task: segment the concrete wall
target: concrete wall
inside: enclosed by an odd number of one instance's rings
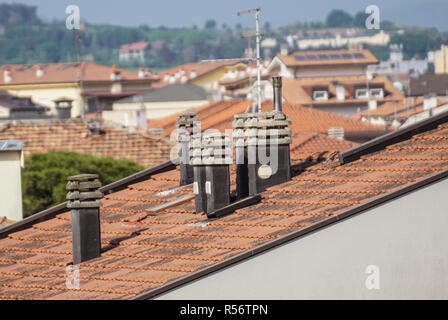
[[[286,244],[171,291],[156,298],[160,299],[448,299],[448,229],[448,178],[342,221],[292,241]],[[365,282],[373,276],[379,276],[379,289],[367,289]],[[368,266],[378,267],[379,274],[375,269],[368,270]]]
[[[21,177],[21,151],[0,151],[0,216],[5,216],[9,219],[15,221],[19,221],[23,219],[22,210],[22,200]]]

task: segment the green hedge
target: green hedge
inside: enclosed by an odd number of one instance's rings
[[[67,177],[83,173],[94,173],[98,174],[103,185],[108,184],[128,176],[144,169],[142,166],[130,161],[124,161],[111,158],[100,158],[87,154],[82,154],[62,151],[64,152],[51,152],[43,154],[35,154],[25,160],[25,167],[22,172],[22,180],[23,208],[24,216],[28,216],[65,201]]]

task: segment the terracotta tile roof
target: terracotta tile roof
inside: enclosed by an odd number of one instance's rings
[[[290,147],[291,158],[294,162],[306,160],[306,159],[313,160],[318,160],[331,158],[333,156],[337,153],[341,152],[359,145],[357,143],[346,140],[341,140],[322,134],[297,134],[293,136],[292,143]]]
[[[368,125],[358,120],[320,110],[302,106],[302,105],[285,102],[283,105],[283,112],[293,121],[291,126],[293,133],[327,133],[331,127],[342,127],[345,132],[352,132],[385,130],[385,127],[381,126]],[[201,126],[202,130],[213,128],[222,132],[226,129],[232,129],[232,123],[235,114],[247,112],[248,108],[252,108],[253,102],[243,99],[235,99],[216,102],[196,109],[198,117],[201,121]],[[169,136],[175,128],[175,123],[179,115],[177,114],[155,121],[150,121],[147,128],[164,128],[164,136]],[[273,104],[271,100],[266,100],[262,105],[262,111],[271,111]]]
[[[394,102],[387,102],[381,105],[375,110],[371,110],[370,113],[366,110],[351,116],[351,118],[356,119],[360,119],[367,116],[376,117],[392,117],[396,115],[397,119],[407,118],[413,115],[420,113],[424,111],[423,97],[418,97],[408,106],[405,100],[399,101],[395,104]],[[447,104],[445,101],[438,101],[436,107],[438,107]]]
[[[300,51],[292,53],[286,56],[279,54],[277,56],[286,66],[291,67],[322,66],[329,65],[348,65],[359,64],[366,65],[379,63],[378,59],[368,50],[326,50],[322,51]],[[320,59],[310,59],[306,56],[318,56]],[[347,55],[345,59],[343,55]]]
[[[123,44],[120,48],[120,51],[137,51],[146,50],[149,46],[149,42],[143,41],[139,42],[131,43],[127,44]]]
[[[355,97],[355,89],[357,86],[366,88],[366,76],[345,76],[343,77],[302,78],[292,79],[284,78],[282,94],[285,99],[290,102],[307,105],[332,104],[341,104],[360,103],[365,104],[367,103],[366,99],[360,99]],[[403,95],[393,84],[390,80],[383,76],[375,76],[373,80],[369,81],[370,86],[380,86],[384,88],[384,98],[377,99],[378,103],[386,101],[398,101],[404,99]],[[324,87],[329,93],[329,100],[313,100],[312,93],[313,87]],[[345,89],[345,100],[338,100],[336,94],[336,83],[343,86]]]
[[[148,167],[169,159],[172,145],[167,139],[151,137],[141,133],[131,133],[126,130],[110,124],[105,123],[102,128],[105,134],[97,135],[92,135],[87,127],[83,122],[74,120],[66,122],[36,122],[10,123],[3,126],[0,131],[0,139],[7,140],[23,140],[25,158],[36,153],[44,153],[53,150],[59,150],[72,151],[82,153],[88,153],[100,157],[112,157],[117,159],[133,161]]]
[[[177,66],[160,72],[156,75],[160,78],[159,82],[154,83],[153,87],[156,88],[166,86],[173,83],[180,82],[182,77],[185,76],[187,81],[192,80],[205,75],[220,68],[228,66],[233,66],[241,63],[240,62],[230,61],[219,61],[215,62],[192,62]],[[175,77],[177,74],[177,77],[175,82],[170,82],[168,79],[169,76]]]
[[[79,81],[79,73],[82,69],[84,82],[100,82],[104,81],[109,82],[111,81],[111,73],[114,67],[107,66],[86,62],[80,63],[56,63],[29,65],[5,65],[0,67],[0,86],[11,85],[36,84],[61,83],[71,83]],[[152,76],[139,80],[138,73],[121,69],[114,69],[120,72],[121,77],[123,81],[146,81],[150,80],[155,81],[156,77]],[[10,70],[12,79],[10,83],[5,83],[4,74],[6,70]],[[36,74],[36,69],[41,68],[43,72],[43,76],[39,77]]]
[[[435,129],[417,134],[403,141],[344,165],[340,165],[336,160],[330,160],[307,168],[288,182],[271,188],[262,194],[262,200],[259,204],[238,210],[232,214],[217,220],[209,220],[203,215],[195,215],[193,201],[169,208],[144,218],[145,210],[192,193],[191,186],[177,189],[179,172],[175,170],[161,174],[157,174],[144,181],[132,184],[128,188],[105,196],[101,210],[101,228],[103,252],[99,258],[80,264],[80,290],[70,290],[66,289],[66,268],[71,262],[71,216],[68,211],[46,221],[37,222],[26,229],[10,233],[0,240],[0,299],[126,299],[151,290],[147,297],[164,290],[161,286],[169,284],[173,285],[183,277],[194,279],[199,276],[196,272],[206,274],[214,268],[220,268],[230,264],[237,255],[244,257],[259,252],[317,228],[316,224],[330,223],[338,220],[336,215],[345,213],[359,205],[367,205],[372,200],[377,200],[386,195],[390,197],[402,189],[438,173],[445,173],[448,168],[448,125],[444,123]],[[202,222],[208,222],[206,227],[196,226]]]

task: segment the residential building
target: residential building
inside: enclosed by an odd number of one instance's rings
[[[357,76],[366,75],[368,65],[379,64],[378,59],[368,50],[324,50],[320,51],[300,51],[291,53],[287,55],[283,54],[276,54],[268,68],[268,72],[275,71],[279,75],[286,78],[300,78],[323,77],[352,76]]]
[[[237,70],[248,66],[244,63],[232,61],[213,61],[209,62],[206,61],[202,62],[194,62],[181,65],[161,72],[157,74],[160,79],[161,80],[153,85],[157,88],[170,85],[177,83],[188,83],[199,86],[205,89],[209,95],[216,95],[215,100],[219,100],[221,93],[219,89],[219,82],[228,70]]]
[[[31,98],[27,97],[19,97],[13,96],[9,94],[5,91],[0,91],[0,122],[5,120],[16,119],[43,118],[47,118],[46,111],[47,113],[47,108],[37,105],[32,102]]]
[[[374,110],[365,110],[352,116],[352,118],[375,125],[382,125],[396,128],[400,127],[406,123],[413,123],[417,121],[414,119],[421,119],[427,115],[432,115],[437,113],[435,112],[442,112],[448,104],[448,101],[441,100],[434,97],[426,96],[428,97],[406,98],[401,101],[387,102],[383,104]]]
[[[255,63],[246,67],[242,67],[235,69],[228,69],[222,78],[219,82],[221,89],[222,95],[224,99],[233,98],[243,98],[254,99],[256,96],[255,86],[256,84],[258,71]],[[267,70],[267,64],[262,62],[260,65],[261,80],[264,81],[269,80],[272,74]]]
[[[119,100],[114,103],[111,111],[103,111],[102,115],[104,120],[113,121],[128,126],[137,126],[139,115],[143,115],[145,121],[158,119],[181,112],[188,109],[197,107],[208,103],[211,98],[202,87],[188,83],[177,83],[156,89],[152,89],[142,94],[137,95]]]
[[[283,84],[283,97],[286,101],[346,116],[354,114],[367,109],[373,109],[382,104],[389,101],[400,101],[404,99],[403,95],[385,76],[373,76],[370,80],[364,75],[356,76],[344,76],[284,79]],[[266,98],[272,96],[272,86],[266,85],[264,87],[266,91],[264,95]]]
[[[441,45],[441,49],[435,52],[434,70],[436,74],[447,74],[448,72],[448,46],[444,45]]]
[[[347,29],[337,29],[332,33],[314,35],[313,31],[309,31],[307,36],[301,35],[303,36],[296,37],[296,46],[301,50],[317,49],[321,47],[330,48],[344,48],[342,47],[355,48],[363,45],[386,46],[390,43],[390,35],[382,30],[374,34],[366,34],[362,32],[362,28],[353,32],[347,32]]]
[[[429,95],[434,95],[442,99],[448,97],[448,74],[433,74],[427,73],[415,78],[411,78],[410,82],[410,86],[409,95],[415,97]]]
[[[98,230],[103,250],[100,255],[77,265],[81,272],[81,284],[75,291],[67,287],[66,268],[72,264],[72,218],[66,202],[19,223],[0,230],[0,297],[11,299],[182,299],[186,300],[213,299],[448,299],[448,279],[439,274],[448,268],[446,249],[448,218],[447,213],[448,162],[446,158],[448,127],[448,113],[443,113],[408,128],[398,130],[376,140],[357,146],[323,162],[303,168],[303,161],[299,161],[300,171],[292,158],[291,180],[271,186],[258,196],[245,198],[243,202],[230,204],[228,215],[212,218],[204,214],[197,214],[192,185],[179,186],[180,172],[172,162],[162,163],[141,173],[100,189],[105,195],[100,208],[101,226]],[[221,191],[222,178],[210,186]],[[235,171],[231,170],[231,186],[235,189]]]
[[[37,153],[45,153],[51,151],[69,151],[89,154],[99,157],[110,157],[121,160],[129,160],[140,164],[146,167],[152,166],[169,159],[173,144],[167,139],[151,136],[135,130],[121,127],[113,123],[101,123],[94,121],[85,122],[80,120],[24,120],[22,121],[11,121],[0,126],[0,140],[21,140],[23,144],[23,152],[25,158]]]
[[[145,62],[146,56],[147,51],[151,48],[149,42],[143,41],[140,42],[131,43],[127,44],[123,44],[120,48],[119,51],[119,61],[122,62],[138,62],[143,64]]]
[[[0,67],[0,89],[19,97],[28,97],[32,99],[33,103],[50,108],[53,114],[57,114],[55,101],[63,97],[73,100],[73,107],[70,115],[75,118],[83,113],[93,113],[103,110],[111,109],[113,101],[143,92],[151,88],[151,84],[159,79],[147,72],[133,72],[119,69],[115,66],[110,67],[86,62],[80,63],[58,63],[27,65],[9,65]]]
[[[409,77],[417,77],[427,72],[429,67],[430,62],[429,58],[419,59],[412,58],[411,60],[404,60],[403,53],[403,45],[394,44],[390,46],[390,58],[386,61],[382,61],[377,65],[369,66],[369,71],[374,74],[386,76],[395,83],[400,83],[401,87],[405,88],[409,88]]]
[[[0,137],[0,201],[2,209],[0,220],[1,225],[5,226],[13,221],[15,222],[23,220],[22,201],[21,170],[24,165],[22,140],[4,140]]]

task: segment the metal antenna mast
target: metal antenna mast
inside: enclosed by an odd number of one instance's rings
[[[83,93],[83,72],[82,55],[81,49],[82,47],[82,42],[80,30],[77,30],[76,35],[77,56],[77,59],[80,67],[79,76],[80,93],[81,97],[81,118],[84,119],[84,99],[82,95]]]
[[[245,35],[242,37],[251,37],[256,36],[256,52],[257,70],[257,111],[260,112],[261,110],[261,71],[260,44],[262,35],[260,31],[259,24],[259,15],[261,11],[260,7],[255,9],[252,9],[240,12],[238,12],[238,16],[240,16],[254,12],[256,16],[256,31],[254,35]],[[248,61],[252,62],[254,59],[251,57],[247,58],[243,58],[223,59],[214,59],[202,60],[202,62],[230,61]],[[256,110],[252,110],[255,112]],[[255,105],[254,108],[255,109]]]
[[[257,107],[258,105],[257,111],[260,112],[261,110],[261,72],[260,53],[260,49],[261,35],[259,27],[259,17],[261,10],[261,8],[254,8],[256,9],[251,9],[244,11],[238,12],[238,16],[243,16],[241,15],[249,14],[255,12],[256,24],[256,50],[257,72]]]

